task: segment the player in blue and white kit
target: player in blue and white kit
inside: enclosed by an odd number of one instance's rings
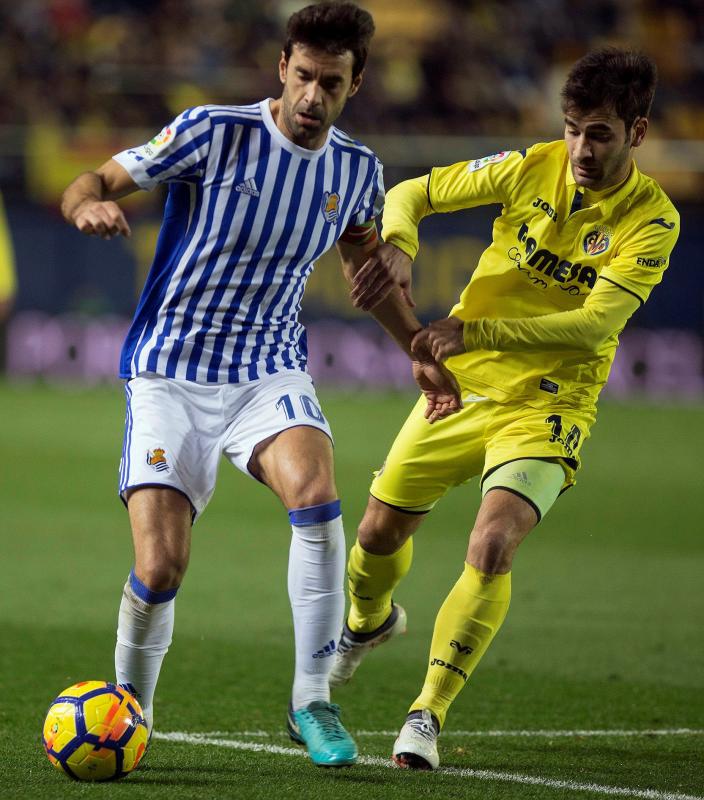
[[[350,3],[320,3],[292,15],[279,65],[283,96],[247,106],[205,106],[186,110],[147,144],[120,153],[97,170],[79,176],[65,191],[62,208],[65,218],[84,233],[107,237],[131,233],[116,199],[135,191],[168,183],[168,197],[154,260],[122,352],[120,374],[126,380],[127,412],[119,490],[129,509],[136,563],[124,588],[119,616],[116,652],[117,681],[132,686],[152,727],[154,687],[173,631],[174,599],[188,563],[192,522],[204,509],[213,492],[219,455],[270,487],[288,509],[292,530],[288,585],[294,620],[296,658],[288,725],[293,739],[306,745],[314,764],[336,766],[354,763],[358,750],[329,701],[328,677],[344,611],[345,544],[333,467],[331,434],[306,368],[306,338],[297,316],[305,284],[317,258],[336,243],[350,280],[376,246],[376,223],[384,198],[381,164],[372,152],[331,125],[359,88],[373,26],[372,16]],[[410,355],[410,340],[420,327],[399,293],[373,312]],[[451,381],[432,360],[414,366],[415,375],[441,415],[458,403]]]

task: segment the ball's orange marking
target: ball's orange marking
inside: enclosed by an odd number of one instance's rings
[[[120,708],[121,704],[117,699],[114,699],[109,710],[105,716],[102,724],[106,725],[106,729],[104,732],[99,738],[99,744],[103,743],[111,736],[112,730],[112,723],[116,715]]]

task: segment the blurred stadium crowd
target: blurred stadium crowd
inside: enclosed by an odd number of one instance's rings
[[[704,125],[704,2],[691,0],[404,0],[400,10],[398,0],[362,0],[361,4],[373,13],[377,26],[363,102],[349,104],[344,125],[356,133],[461,133],[465,135],[545,135],[546,125],[554,126],[555,98],[567,66],[594,43],[625,43],[641,47],[656,57],[662,78],[654,112],[655,134],[662,138],[701,137]],[[20,125],[49,120],[68,126],[154,128],[189,105],[205,102],[247,103],[277,91],[275,69],[287,16],[303,2],[287,0],[122,0],[25,0],[0,6],[0,125]]]
[[[163,193],[138,193],[124,202],[134,236],[108,245],[78,234],[63,223],[58,212],[60,193],[76,175],[99,164],[118,151],[147,140],[184,108],[204,103],[246,104],[280,93],[277,68],[287,18],[307,0],[1,0],[0,5],[0,188],[7,214],[7,225],[0,210],[0,374],[6,351],[11,375],[112,376],[124,328],[150,265],[162,211]],[[660,74],[647,145],[637,157],[641,168],[661,182],[682,212],[682,233],[666,285],[637,317],[638,330],[622,347],[610,385],[622,395],[635,389],[704,397],[704,272],[689,267],[699,262],[704,248],[704,0],[357,0],[374,15],[377,28],[362,93],[346,106],[340,127],[373,147],[384,161],[387,186],[439,165],[562,136],[558,94],[569,66],[592,46],[610,44],[641,48],[656,59]],[[405,361],[395,370],[379,332],[351,308],[337,263],[319,263],[306,294],[305,313],[323,327],[319,340],[345,343],[332,368],[327,354],[310,347],[316,375],[334,381],[352,378],[361,385],[408,379]],[[440,215],[428,220],[414,278],[414,291],[422,319],[446,314],[484,247],[496,209],[483,208],[466,215]],[[344,325],[331,336],[330,321]]]

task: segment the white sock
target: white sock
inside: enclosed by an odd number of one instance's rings
[[[328,678],[342,625],[345,605],[343,585],[346,557],[345,542],[339,500],[327,504],[289,511],[293,532],[289,557],[288,588],[293,615],[295,642],[295,670],[292,697],[293,709],[297,710],[316,700],[330,701]]]
[[[124,588],[119,611],[115,657],[116,678],[118,683],[127,685],[128,690],[132,691],[142,707],[150,733],[153,726],[153,698],[163,659],[172,641],[176,589],[159,592],[150,591],[132,572]]]

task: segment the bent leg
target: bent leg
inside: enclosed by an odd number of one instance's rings
[[[366,511],[358,529],[358,537],[350,552],[348,563],[348,589],[350,600],[350,610],[347,621],[349,629],[356,633],[368,633],[380,627],[392,612],[392,593],[410,568],[413,552],[412,537],[425,517],[425,513],[408,513],[392,507],[370,496]]]
[[[539,497],[522,497],[512,490],[495,487],[487,489],[472,531],[463,572],[446,599],[437,615],[430,651],[429,664],[422,692],[411,706],[411,712],[429,709],[437,720],[439,728],[443,725],[449,706],[463,687],[489,646],[507,614],[511,593],[511,564],[518,546],[539,521],[539,513],[545,513],[559,493],[565,475],[558,464],[534,460],[525,462],[529,473],[543,489]],[[546,483],[551,489],[545,492]]]
[[[191,522],[191,505],[181,493],[171,489],[150,487],[133,490],[127,499],[135,552],[135,565],[124,587],[119,613],[115,657],[117,683],[128,685],[141,704],[150,730],[153,724],[153,697],[163,659],[171,643],[174,621],[175,596],[187,566],[190,550]]]

